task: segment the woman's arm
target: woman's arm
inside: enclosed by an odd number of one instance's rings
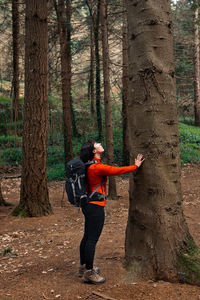
[[[107,165],[100,163],[95,164],[93,169],[96,175],[100,175],[111,176],[119,175],[131,172],[138,169],[140,167],[144,160],[142,154],[138,154],[137,158],[135,160],[135,165],[120,167],[116,167]]]
[[[98,163],[94,165],[94,170],[93,168],[95,175],[113,176],[118,175],[119,175],[131,172],[139,168],[137,167],[139,166],[135,165],[120,167],[115,167],[107,165],[100,163]]]

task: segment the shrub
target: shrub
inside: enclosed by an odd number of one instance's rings
[[[65,179],[65,168],[64,163],[59,163],[53,166],[47,166],[47,179],[48,181],[63,180]]]
[[[0,136],[0,143],[3,149],[4,148],[19,147],[21,146],[22,139],[21,137],[13,136]]]
[[[1,154],[0,159],[2,164],[15,165],[21,164],[22,162],[22,152],[21,148],[9,148],[1,151]]]

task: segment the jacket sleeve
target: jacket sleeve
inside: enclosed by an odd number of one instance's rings
[[[107,165],[100,163],[101,164],[96,163],[95,166],[94,171],[95,175],[99,175],[110,176],[120,175],[131,172],[138,169],[138,166],[134,165],[121,167],[116,167]]]

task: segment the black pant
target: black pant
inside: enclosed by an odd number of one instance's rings
[[[104,209],[104,207],[90,203],[83,207],[82,210],[85,217],[85,224],[84,235],[80,245],[80,261],[81,265],[86,264],[86,269],[89,269],[88,270],[93,268],[93,264],[95,252],[96,245],[101,234],[103,228],[105,216]]]

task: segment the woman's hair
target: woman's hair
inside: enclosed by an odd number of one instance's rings
[[[80,159],[85,163],[92,160],[94,156],[93,150],[94,152],[94,146],[95,142],[94,140],[90,140],[86,142],[82,145],[82,147],[80,151]]]

